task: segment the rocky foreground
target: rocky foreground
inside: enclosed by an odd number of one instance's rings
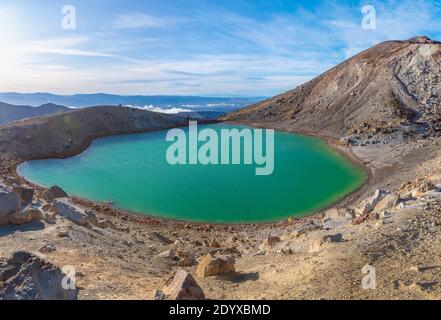
[[[372,175],[370,182],[358,192],[335,207],[307,218],[289,220],[269,225],[207,225],[183,223],[127,214],[104,204],[98,204],[72,197],[56,186],[47,190],[28,183],[15,174],[16,162],[3,159],[0,199],[0,297],[4,299],[163,299],[349,299],[372,298],[399,299],[441,299],[440,267],[441,262],[441,140],[434,139],[397,145],[358,146],[350,150],[369,167]],[[366,264],[375,267],[377,279],[375,291],[362,289],[363,269]],[[77,286],[65,290],[61,282],[66,277]]]

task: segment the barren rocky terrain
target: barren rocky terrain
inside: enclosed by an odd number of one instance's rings
[[[435,88],[439,88],[439,59],[434,59],[440,46],[424,37],[404,42],[397,41],[380,44],[292,92],[233,114],[227,120],[294,132],[306,132],[321,136],[332,146],[363,165],[371,176],[366,185],[333,207],[301,219],[292,218],[276,224],[248,225],[206,225],[164,220],[126,213],[107,205],[71,197],[58,188],[47,190],[31,184],[16,174],[16,165],[27,159],[72,155],[84,149],[93,138],[105,135],[157,129],[180,125],[180,119],[126,109],[95,109],[92,116],[79,111],[65,118],[61,115],[23,121],[0,128],[1,165],[0,218],[0,298],[143,299],[331,299],[441,299],[441,142],[436,125],[440,103]],[[60,276],[72,269],[77,290],[60,289]],[[374,281],[371,288],[362,287],[363,280],[375,270]],[[55,290],[42,286],[41,279],[53,279]],[[348,144],[346,137],[353,134],[360,136]],[[399,81],[391,76],[390,70],[404,77]],[[369,131],[381,119],[381,129]],[[378,63],[379,68],[364,78]]]
[[[224,117],[225,120],[258,122],[272,122],[277,127],[281,126],[300,131],[308,131],[315,134],[324,134],[352,145],[384,143],[399,143],[405,141],[406,137],[417,137],[440,136],[441,108],[440,104],[441,44],[426,37],[417,37],[406,41],[390,41],[379,44],[355,56],[307,83],[293,90],[244,109],[239,110]]]

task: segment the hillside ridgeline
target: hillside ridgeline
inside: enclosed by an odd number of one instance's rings
[[[441,44],[426,37],[417,37],[406,41],[390,41],[379,44],[355,56],[296,89],[230,114],[222,119],[231,121],[262,122],[274,124],[278,127],[293,130],[324,134],[354,145],[384,143],[399,143],[409,137],[418,137],[441,136],[441,81]]]
[[[133,108],[112,106],[98,106],[84,109],[80,109],[64,113],[17,121],[4,126],[0,126],[0,151],[3,155],[23,160],[47,158],[63,158],[72,156],[84,150],[96,138],[100,137],[158,130],[188,125],[188,120],[175,115],[167,115]]]
[[[71,109],[63,106],[50,103],[44,104],[37,107],[28,106],[22,105],[13,105],[1,102],[0,103],[0,125],[6,124],[10,122],[27,118],[31,118],[41,116],[58,113],[70,111]]]

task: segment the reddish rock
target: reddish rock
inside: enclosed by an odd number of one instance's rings
[[[163,289],[164,290],[155,290],[154,295],[154,300],[201,300],[205,299],[204,293],[191,274],[183,270],[178,270],[173,278],[171,278]]]

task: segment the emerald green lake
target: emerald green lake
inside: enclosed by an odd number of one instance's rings
[[[321,140],[306,136],[275,131],[274,150],[275,156],[273,175],[257,176],[255,172],[256,165],[170,165],[166,160],[166,152],[171,143],[166,141],[167,131],[156,132],[103,138],[95,140],[85,152],[72,158],[60,160],[41,160],[26,162],[19,169],[19,173],[29,180],[47,187],[58,185],[70,194],[101,202],[110,202],[116,207],[136,213],[173,219],[197,222],[226,223],[247,223],[270,222],[293,216],[303,216],[325,207],[358,188],[366,178],[364,171],[330,148]],[[223,128],[245,128],[240,126],[221,124],[200,126],[200,129],[210,127],[218,132]]]

